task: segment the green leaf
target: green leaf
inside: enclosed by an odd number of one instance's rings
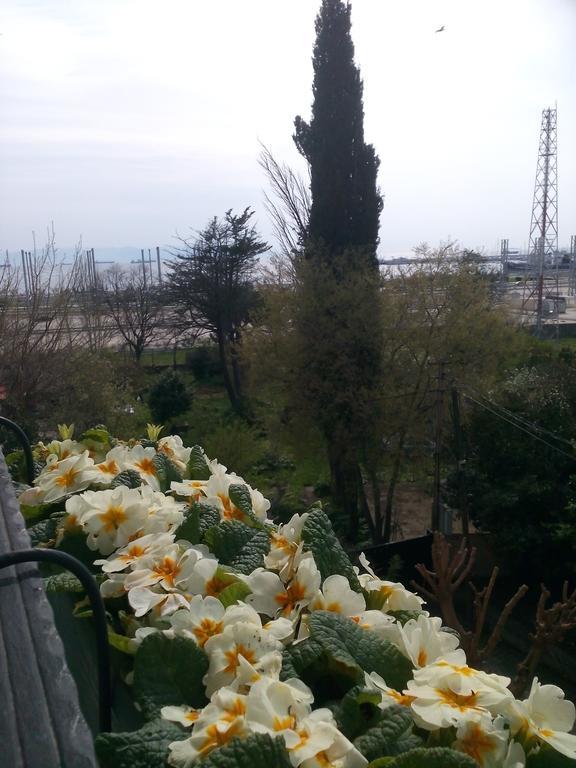
[[[86,545],[87,538],[85,533],[81,529],[75,528],[70,531],[66,531],[63,537],[60,541],[56,549],[66,552],[75,557],[87,566],[92,572],[97,573],[101,572],[99,567],[94,565],[97,554]]]
[[[245,599],[251,592],[250,588],[242,582],[237,582],[225,588],[218,596],[218,598],[225,608]]]
[[[115,488],[119,486],[124,486],[130,488],[139,488],[143,483],[142,477],[135,470],[127,469],[115,476],[112,481],[110,487]]]
[[[200,512],[197,505],[192,504],[184,513],[184,519],[180,526],[175,530],[175,536],[177,541],[182,539],[188,541],[192,544],[197,544],[201,542],[200,529]]]
[[[382,756],[392,756],[400,754],[421,746],[422,740],[412,733],[413,721],[409,709],[399,706],[393,706],[383,710],[380,722],[365,733],[354,740],[355,747],[370,761]]]
[[[247,486],[243,484],[233,484],[229,486],[228,495],[235,507],[248,517],[253,517],[253,513],[252,502],[249,490]]]
[[[58,526],[63,516],[63,514],[58,517],[51,517],[47,519],[30,526],[27,530],[30,537],[32,547],[46,546],[54,544],[56,539]]]
[[[78,578],[70,572],[63,572],[49,576],[43,579],[44,588],[47,593],[62,592],[76,593],[84,591],[84,587]]]
[[[255,534],[254,530],[246,525],[242,522],[235,520],[226,520],[219,523],[207,531],[204,536],[204,541],[208,546],[213,554],[224,564],[231,564],[232,560],[240,553],[245,545],[253,538]]]
[[[208,669],[208,659],[205,653],[193,640],[179,637],[170,639],[161,633],[155,633],[145,638],[136,654],[134,668],[134,695],[146,719],[152,719],[157,716],[162,706],[169,705],[188,705],[195,708],[204,706],[206,699],[202,680]]]
[[[323,582],[330,575],[339,574],[347,577],[352,589],[360,592],[361,588],[351,562],[334,532],[330,521],[324,511],[319,508],[314,508],[310,512],[302,531],[302,537],[306,550],[312,552],[315,561],[321,573]]]
[[[190,507],[199,509],[199,525],[201,541],[204,541],[207,531],[216,526],[221,522],[221,518],[219,510],[214,506],[202,504],[198,502],[194,502]]]
[[[478,768],[477,762],[469,756],[451,749],[439,747],[430,749],[420,748],[413,749],[398,756],[391,762],[387,764],[387,768]]]
[[[176,466],[174,464],[164,453],[157,453],[153,460],[161,492],[165,493],[170,490],[171,482],[182,482],[182,477]]]
[[[124,635],[116,633],[108,627],[108,641],[111,646],[122,653],[133,656],[135,655],[139,647],[139,643],[135,640]]]
[[[239,738],[233,739],[230,743],[211,752],[201,762],[202,768],[292,768],[283,739],[278,737],[274,739],[267,735],[261,734],[255,734],[243,739]]]
[[[126,733],[103,733],[96,736],[95,744],[100,768],[164,768],[167,764],[170,742],[187,739],[187,734],[177,725],[161,719],[157,719],[144,725],[140,730]]]
[[[270,539],[267,531],[257,531],[250,541],[241,549],[231,562],[230,566],[237,572],[248,575],[253,572],[256,568],[264,566],[264,556],[270,551]]]
[[[249,574],[256,568],[263,566],[263,558],[270,550],[269,536],[267,531],[257,531],[242,522],[235,520],[226,520],[211,528],[205,533],[204,541],[222,564],[228,565],[240,573]]]
[[[382,716],[382,711],[379,706],[381,699],[381,693],[368,689],[362,686],[356,686],[348,691],[334,711],[339,730],[343,732],[348,739],[353,740],[378,723]]]
[[[83,433],[79,440],[81,442],[89,442],[104,445],[110,444],[110,434],[105,427],[95,427],[87,430]]]
[[[208,480],[211,475],[208,462],[206,455],[201,447],[197,445],[192,447],[189,459],[187,465],[187,473],[192,480]]]
[[[387,768],[394,763],[394,757],[381,757],[376,760],[372,761],[368,764],[367,768]]]
[[[369,630],[361,628],[349,618],[327,611],[318,611],[311,614],[309,618],[310,637],[316,642],[340,665],[355,671],[359,683],[364,683],[364,672],[376,672],[381,675],[390,687],[399,690],[404,689],[408,681],[412,676],[412,666],[409,660],[392,644]]]
[[[417,620],[420,615],[422,615],[422,612],[414,610],[397,610],[395,611],[387,611],[388,614],[395,618],[397,622],[401,624],[402,626],[410,620]]]

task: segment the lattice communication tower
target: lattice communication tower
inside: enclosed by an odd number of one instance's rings
[[[557,176],[557,108],[549,108],[542,111],[538,158],[531,218],[527,269],[523,302],[523,312],[528,313],[535,313],[537,330],[541,328],[543,308],[544,274],[546,267],[556,266],[556,279],[557,277],[558,241],[558,199]]]

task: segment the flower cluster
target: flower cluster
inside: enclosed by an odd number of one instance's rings
[[[350,679],[347,689],[359,684],[384,718],[393,710],[408,713],[415,744],[439,745],[468,756],[483,768],[523,768],[532,756],[549,749],[576,760],[575,709],[559,688],[534,681],[527,699],[518,702],[509,690],[510,679],[469,667],[457,637],[424,609],[422,599],[399,584],[380,579],[362,555],[359,567],[328,568],[319,555],[324,543],[310,541],[310,521],[323,514],[318,509],[295,515],[283,526],[268,520],[269,502],[256,490],[198,449],[186,448],[178,437],[127,443],[75,441],[69,437],[35,448],[45,465],[33,488],[21,495],[23,505],[62,503],[64,509],[58,538],[81,532],[103,575],[101,591],[104,598],[124,598],[131,621],[128,633],[134,647],[143,648],[148,637],[161,635],[166,643],[180,637],[193,644],[207,661],[202,681],[207,703],[198,709],[178,703],[162,706],[161,717],[182,727],[182,737],[170,743],[168,763],[177,768],[189,768],[229,742],[259,734],[282,738],[289,761],[296,768],[361,768],[374,758],[324,703],[310,674],[304,682],[287,663],[299,649],[301,657],[318,658],[319,666],[332,664],[333,675],[362,665],[363,680]],[[318,621],[338,614],[343,631],[376,643],[373,648],[390,648],[409,672],[403,679],[345,644],[345,638],[328,640],[318,633]],[[129,469],[130,484],[118,482]],[[195,520],[195,537],[186,531]],[[130,488],[136,472],[141,484]]]

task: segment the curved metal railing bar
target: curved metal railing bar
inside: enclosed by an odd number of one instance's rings
[[[99,702],[99,724],[101,732],[111,732],[111,714],[112,692],[110,654],[107,633],[107,620],[104,604],[96,581],[86,566],[74,557],[64,552],[48,549],[27,549],[6,553],[0,556],[0,569],[21,563],[46,561],[59,565],[73,573],[81,582],[87,593],[93,613],[95,625],[97,654]]]

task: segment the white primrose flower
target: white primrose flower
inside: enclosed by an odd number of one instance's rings
[[[74,440],[68,438],[61,441],[52,441],[49,445],[50,450],[57,455],[58,460],[61,461],[71,456],[77,456],[82,454],[86,450],[86,446]]]
[[[247,515],[235,506],[229,496],[229,489],[231,485],[236,484],[245,485],[248,489],[250,494],[253,514],[258,520],[265,521],[267,512],[270,507],[270,502],[258,491],[253,489],[239,476],[216,470],[207,481],[204,491],[206,498],[198,500],[202,503],[216,507],[220,512],[222,519],[246,521]]]
[[[160,533],[168,531],[173,532],[180,526],[184,519],[184,511],[186,507],[185,503],[178,502],[172,497],[164,494],[158,491],[154,491],[150,486],[144,485],[138,489],[141,494],[143,503],[146,504],[148,514],[143,527],[143,534],[154,533]]]
[[[398,646],[400,643],[399,634],[400,624],[391,616],[376,610],[367,610],[350,617],[360,628],[373,631],[381,637]]]
[[[452,749],[465,753],[474,759],[481,768],[500,768],[508,752],[509,734],[504,728],[504,718],[497,718],[493,723],[489,718],[478,721],[468,720],[459,723],[456,733],[456,741],[451,745]]]
[[[146,587],[134,587],[128,591],[128,599],[131,607],[134,611],[134,615],[139,618],[152,611],[153,618],[166,618],[178,610],[184,608],[188,608],[190,596],[179,592],[165,592],[159,587],[150,588]]]
[[[80,495],[71,497],[66,503],[66,512],[75,518],[88,534],[87,545],[91,549],[100,551],[104,555],[108,555],[115,549],[127,545],[130,540],[138,536],[146,517],[147,512],[138,489],[130,489],[120,485],[118,488],[99,491],[87,491]]]
[[[414,697],[411,706],[417,724],[428,730],[452,726],[471,719],[477,721],[499,713],[511,697],[510,691],[505,687],[510,679],[484,673],[466,666],[440,661],[415,671],[413,680],[409,681],[405,693]],[[456,651],[452,653],[459,659],[462,652]]]
[[[108,451],[103,461],[95,465],[95,470],[99,473],[97,482],[101,484],[108,484],[119,474],[123,471],[128,468],[128,462],[129,450],[127,446],[119,445]]]
[[[246,602],[251,605],[260,613],[273,617],[279,614],[286,618],[295,618],[317,595],[321,581],[321,576],[312,556],[309,554],[300,561],[296,574],[286,586],[276,573],[258,567],[251,575],[242,578],[253,593],[246,598]]]
[[[192,639],[201,647],[212,637],[224,631],[224,622],[225,608],[217,598],[210,596],[195,595],[190,602],[188,609],[180,610],[173,614],[169,620],[176,635],[180,635]]]
[[[289,754],[290,759],[293,766],[333,766],[349,768],[363,768],[368,762],[353,745],[338,729],[331,711],[327,709],[316,709],[306,717],[300,719],[297,725],[298,729],[294,736],[288,731],[283,734]]]
[[[165,550],[169,546],[174,543],[174,536],[167,533],[161,534],[150,534],[137,538],[124,547],[119,548],[106,559],[99,559],[94,561],[94,565],[100,565],[104,573],[110,573],[122,571],[129,567],[133,570],[138,569],[138,563],[143,557],[153,555],[157,552]]]
[[[576,711],[573,703],[565,699],[562,689],[554,685],[541,685],[536,677],[534,678],[528,698],[522,701],[513,700],[509,704],[506,714],[511,724],[511,730],[513,735],[519,734],[519,738],[528,744],[532,741],[542,742],[546,743],[565,756],[572,759],[576,759],[576,735],[569,733],[574,726]]]
[[[375,671],[370,673],[365,673],[365,683],[367,687],[376,689],[382,696],[380,704],[380,709],[385,709],[391,706],[398,705],[408,707],[414,701],[414,697],[396,690],[388,686],[383,678]]]
[[[156,450],[152,447],[145,447],[140,444],[136,444],[133,448],[127,450],[124,460],[124,469],[131,469],[136,471],[147,484],[157,491],[160,489],[155,462]]]
[[[270,538],[270,550],[264,559],[264,563],[267,568],[278,572],[283,581],[289,581],[295,573],[303,552],[302,531],[309,514],[305,513],[301,515],[296,514],[285,524],[279,526],[277,532],[272,532]]]
[[[320,590],[313,599],[309,607],[311,611],[321,610],[333,612],[341,614],[345,616],[354,617],[364,612],[366,606],[365,599],[363,595],[351,589],[348,579],[344,576],[340,575],[331,575],[325,579]]]
[[[194,480],[183,480],[182,482],[172,481],[169,489],[178,496],[185,498],[189,504],[202,498],[205,496],[205,489],[208,481]]]
[[[34,485],[42,494],[41,503],[50,503],[62,499],[68,495],[88,488],[96,479],[93,460],[89,457],[89,453],[86,449],[83,453],[76,455],[71,455],[60,461],[54,458],[49,461],[41,473],[34,481]]]
[[[161,708],[161,717],[169,721],[176,722],[186,727],[192,727],[195,722],[200,718],[201,710],[183,706],[166,706]]]
[[[392,582],[381,580],[376,574],[372,568],[364,553],[359,554],[359,561],[367,573],[358,573],[358,578],[363,589],[368,592],[375,592],[383,603],[382,608],[384,612],[390,611],[407,610],[422,611],[421,607],[425,602],[422,598],[406,589],[401,583]]]
[[[263,677],[252,685],[248,695],[247,702],[246,717],[253,732],[266,733],[274,736],[290,730],[297,736],[297,724],[300,717],[305,717],[310,714],[314,698],[311,690],[301,681],[297,679],[292,679],[285,682],[269,678]]]
[[[181,437],[177,435],[170,435],[159,439],[157,446],[157,451],[166,455],[174,464],[182,475],[186,471],[192,448],[184,446]]]
[[[127,590],[137,587],[146,587],[157,585],[168,592],[177,591],[187,592],[190,578],[195,566],[204,556],[204,551],[195,546],[190,545],[185,549],[175,542],[162,549],[159,549],[141,558],[138,562],[138,568],[134,570],[127,576],[125,584]]]
[[[402,626],[398,625],[398,647],[413,663],[415,667],[421,668],[437,660],[445,658],[447,654],[455,650],[459,644],[458,638],[451,633],[441,631],[442,623],[441,619],[437,617],[428,617],[422,614],[416,619],[411,619]]]
[[[234,738],[249,734],[245,718],[246,704],[246,696],[227,688],[223,688],[214,694],[210,703],[200,712],[200,716],[193,725],[191,736],[185,740],[173,742],[169,745],[170,754],[168,758],[168,764],[177,768],[189,768],[208,754],[213,750],[228,743]]]
[[[276,657],[270,658],[270,654],[280,655],[283,647],[280,641],[253,623],[236,622],[226,627],[224,632],[210,638],[203,647],[209,658],[209,668],[204,680],[208,697],[222,686],[233,684],[240,663],[239,657],[244,657],[254,668],[258,672],[262,672],[267,663],[276,664]]]

